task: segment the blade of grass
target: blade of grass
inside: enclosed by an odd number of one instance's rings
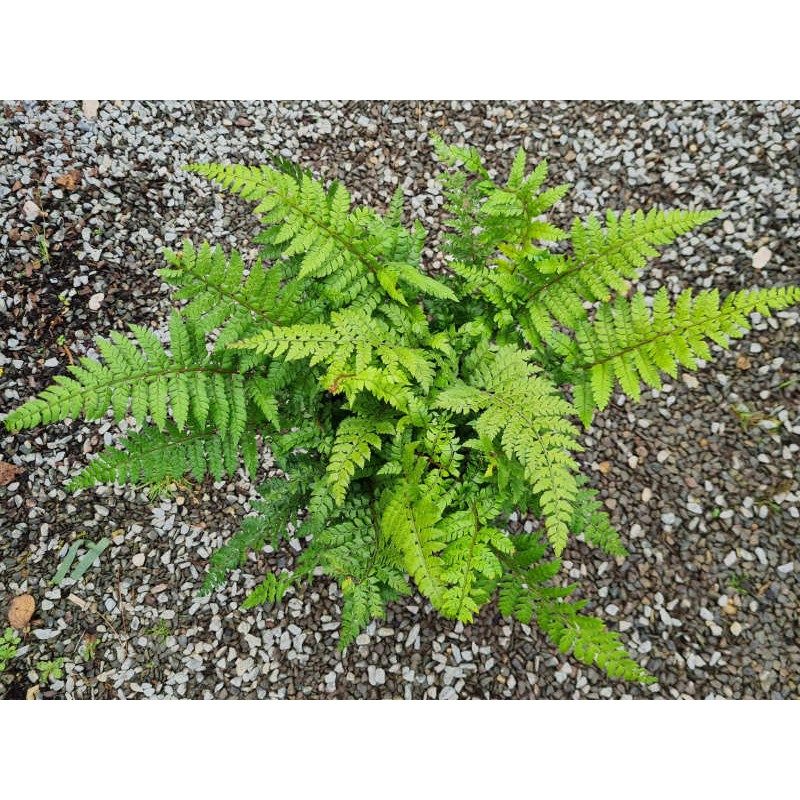
[[[64,559],[61,563],[56,573],[50,583],[53,584],[58,584],[62,581],[73,562],[81,544],[81,540],[76,540],[70,547]]]
[[[75,581],[79,580],[88,570],[92,566],[102,553],[111,543],[108,538],[104,537],[97,542],[91,545],[88,551],[80,560],[70,576]]]

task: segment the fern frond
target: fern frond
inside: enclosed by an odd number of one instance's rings
[[[515,553],[510,557],[502,558],[506,570],[498,582],[498,608],[504,616],[513,617],[526,624],[530,624],[534,616],[534,610],[537,603],[556,597],[568,596],[575,587],[555,587],[546,585],[559,573],[561,564],[560,559],[543,561],[547,548],[547,544],[534,535],[524,534],[514,538]]]
[[[345,578],[342,584],[343,602],[341,616],[342,622],[338,649],[342,650],[354,640],[373,619],[382,619],[386,617],[386,604],[400,596],[411,592],[403,578],[401,569],[393,567],[388,570],[375,561],[370,572],[361,579]]]
[[[711,340],[726,349],[730,340],[741,337],[750,327],[749,314],[755,310],[768,317],[773,310],[782,309],[800,300],[800,287],[790,287],[740,291],[729,294],[721,303],[718,290],[704,291],[693,298],[691,289],[684,290],[671,308],[666,289],[662,287],[653,299],[650,309],[643,294],[637,293],[629,302],[619,295],[613,305],[600,305],[594,324],[582,323],[575,330],[580,352],[575,366],[583,397],[581,404],[583,423],[588,425],[592,419],[589,410],[606,408],[616,381],[626,394],[636,400],[640,397],[640,380],[657,389],[661,387],[659,370],[676,378],[679,365],[692,370],[698,368],[696,359],[711,360],[712,356],[706,340]]]
[[[506,345],[478,366],[469,378],[469,384],[456,380],[452,386],[437,395],[434,405],[461,413],[482,410],[481,414],[471,423],[482,438],[492,440],[499,435],[502,448],[508,456],[520,462],[546,516],[547,533],[557,554],[565,548],[570,523],[574,515],[573,506],[578,490],[575,474],[579,468],[569,452],[582,449],[576,440],[577,431],[568,419],[574,411],[571,405],[557,394],[555,387],[528,364],[525,353]]]
[[[560,600],[539,603],[535,610],[537,622],[562,653],[571,653],[575,658],[588,665],[596,665],[611,677],[634,681],[644,684],[654,683],[657,679],[634,660],[619,641],[619,634],[608,630],[600,618],[577,613],[585,602],[573,603]]]
[[[445,300],[457,300],[456,295],[447,285],[436,279],[425,274],[412,264],[397,262],[391,262],[385,265],[384,270],[396,279],[401,281],[422,294]]]
[[[719,216],[720,211],[693,211],[652,209],[647,214],[626,212],[619,216],[608,211],[605,228],[593,215],[584,222],[578,219],[574,220],[570,236],[573,248],[573,257],[558,264],[558,268],[550,275],[543,275],[528,300],[529,306],[545,308],[552,318],[571,328],[584,317],[574,300],[609,301],[612,292],[625,293],[630,285],[626,282],[636,279],[649,259],[657,257],[659,253],[655,247],[672,243],[678,237]],[[545,323],[542,334],[547,335],[549,326]]]
[[[356,582],[351,579],[345,579],[342,586],[343,600],[339,649],[343,649],[355,639],[373,618],[380,618],[385,616],[385,606],[378,581],[375,576],[370,575],[362,581]]]
[[[380,450],[381,444],[379,433],[387,434],[393,432],[393,425],[373,418],[362,418],[353,416],[344,420],[339,425],[327,469],[327,479],[336,504],[342,506],[348,488],[357,468],[362,468],[371,457],[371,449]]]
[[[395,377],[401,380],[415,380],[427,391],[433,379],[433,366],[424,349],[406,346],[383,320],[355,309],[331,313],[331,324],[305,324],[265,330],[253,337],[230,345],[233,349],[251,349],[261,355],[267,355],[289,361],[307,359],[312,367],[323,362],[329,367],[322,381],[330,391],[337,392],[341,379],[365,372],[373,366],[390,378]]]
[[[258,238],[270,248],[269,255],[300,258],[297,280],[317,280],[319,290],[334,309],[355,303],[378,302],[381,287],[391,297],[404,305],[406,301],[399,289],[382,286],[378,279],[382,261],[389,260],[395,249],[396,236],[381,218],[369,209],[360,208],[350,211],[351,197],[343,186],[336,184],[328,191],[307,173],[293,174],[264,167],[211,164],[193,164],[184,168],[212,180],[250,200],[259,201],[255,209],[267,228]]]
[[[576,535],[582,535],[589,545],[598,547],[610,555],[617,557],[626,557],[629,553],[622,543],[619,533],[611,524],[608,514],[603,510],[602,505],[597,499],[597,491],[582,485],[576,496],[575,509],[575,515],[571,523],[571,530]],[[586,477],[580,476],[579,483],[584,485]]]
[[[405,581],[401,556],[391,543],[386,541],[372,504],[362,496],[353,499],[335,513],[342,520],[317,529],[309,546],[299,557],[298,574],[311,575],[318,565],[324,574],[333,577],[341,586],[343,595],[342,624],[339,640],[339,649],[346,647],[372,619],[385,617],[385,603],[411,591]]]
[[[441,608],[446,588],[443,560],[439,554],[446,545],[446,538],[443,532],[437,525],[442,518],[442,511],[438,504],[427,495],[413,500],[402,483],[399,488],[390,494],[382,517],[381,526],[386,537],[395,545],[402,555],[406,572],[412,577],[419,589],[437,608]]]
[[[259,323],[278,326],[292,322],[297,311],[297,302],[287,290],[281,288],[281,271],[276,267],[267,270],[258,260],[244,278],[245,266],[238,252],[233,249],[228,260],[219,246],[213,249],[205,241],[197,251],[189,241],[185,241],[181,253],[176,253],[169,249],[164,250],[165,259],[170,266],[156,271],[167,283],[178,288],[174,295],[175,299],[191,301],[181,310],[182,315],[206,332],[220,330],[217,346],[222,347],[228,342],[243,338]]]
[[[222,431],[231,431],[235,440],[243,428],[242,410],[244,399],[242,377],[236,369],[225,367],[207,355],[190,361],[190,351],[198,349],[190,340],[202,337],[202,332],[194,331],[173,317],[169,327],[177,336],[174,356],[170,357],[152,332],[140,326],[130,326],[137,343],[117,332],[111,332],[111,340],[98,339],[98,346],[106,363],[87,357],[81,358],[79,364],[66,367],[73,377],[59,375],[47,389],[12,412],[5,420],[6,427],[13,431],[70,418],[76,418],[82,413],[89,419],[99,419],[111,406],[116,422],[124,417],[129,408],[139,425],[146,424],[148,413],[159,429],[164,429],[170,406],[173,419],[180,429],[186,424],[190,409],[200,429],[210,413]],[[212,384],[218,390],[210,397]]]
[[[565,599],[575,590],[575,585],[563,587],[548,585],[560,569],[560,560],[544,561],[545,545],[534,536],[524,535],[515,538],[516,551],[511,558],[503,557],[506,570],[499,583],[498,604],[501,614],[514,617],[529,625],[534,620],[563,653],[571,653],[579,660],[588,665],[596,665],[612,677],[652,684],[656,680],[630,656],[620,642],[618,634],[607,630],[601,619],[579,613],[587,601],[571,602]]]
[[[276,547],[280,539],[285,533],[290,522],[297,522],[301,509],[307,500],[307,488],[303,482],[274,477],[267,480],[258,489],[261,499],[253,501],[252,505],[257,515],[243,519],[241,530],[211,556],[206,575],[199,592],[200,596],[208,594],[223,584],[230,572],[243,566],[250,551],[259,552],[268,544]]]
[[[511,554],[514,549],[512,542],[504,532],[485,524],[486,520],[477,503],[473,503],[469,509],[453,513],[445,517],[439,526],[448,542],[441,556],[446,566],[442,576],[449,585],[442,596],[441,611],[443,615],[470,624],[474,616],[491,597],[489,590],[503,573],[503,567],[496,553]]]
[[[482,159],[478,150],[474,147],[468,147],[446,144],[438,134],[432,133],[430,138],[435,150],[438,160],[452,167],[463,165],[466,170],[480,175],[488,179],[488,173],[483,165]]]
[[[260,584],[250,592],[240,606],[244,610],[255,607],[259,605],[279,603],[282,599],[289,587],[292,586],[296,579],[295,574],[288,572],[284,572],[276,577],[274,573],[268,573]]]
[[[239,447],[230,435],[211,429],[181,431],[174,424],[167,422],[163,429],[147,426],[129,434],[120,441],[122,449],[108,447],[69,482],[66,488],[69,492],[103,483],[153,485],[168,480],[180,479],[189,473],[199,482],[209,473],[218,481],[225,475],[231,477],[239,466],[240,454]],[[255,477],[258,467],[258,456],[254,430],[246,430],[239,438],[242,459],[251,476]]]

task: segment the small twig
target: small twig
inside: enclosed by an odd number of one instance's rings
[[[122,637],[117,629],[107,615],[100,610],[96,603],[90,603],[84,600],[73,593],[71,593],[68,599],[87,613],[92,613],[97,615],[106,623],[117,640],[123,647],[127,653],[127,647],[130,636],[124,628],[125,638]],[[122,613],[122,620],[123,626],[125,625],[124,618],[124,612],[120,601],[119,607]]]
[[[117,576],[118,604],[120,609],[121,615],[121,623],[123,632],[127,635],[127,631],[124,613],[124,608],[122,600],[121,591],[120,570],[118,565],[116,570]]]

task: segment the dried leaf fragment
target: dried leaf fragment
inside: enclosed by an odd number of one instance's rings
[[[24,468],[0,460],[0,487],[10,484],[18,474],[24,471]]]
[[[70,593],[67,599],[71,602],[76,605],[84,611],[89,607],[89,603],[82,598],[73,593]]]
[[[80,170],[76,169],[68,172],[54,179],[55,184],[69,191],[73,191],[80,185],[82,178],[82,174]]]
[[[8,619],[11,626],[18,630],[24,629],[30,621],[35,611],[35,601],[32,595],[28,594],[24,594],[14,598],[11,603],[8,613]]]

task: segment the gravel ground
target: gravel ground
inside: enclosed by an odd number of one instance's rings
[[[251,560],[222,591],[201,600],[195,595],[211,550],[236,530],[255,493],[243,473],[235,483],[183,484],[159,499],[129,488],[105,487],[68,496],[61,487],[88,457],[113,440],[112,422],[62,424],[0,437],[0,460],[22,468],[0,491],[0,604],[29,591],[38,603],[31,630],[0,680],[0,697],[20,697],[37,681],[36,662],[64,658],[64,676],[42,687],[40,698],[242,697],[377,698],[792,698],[798,696],[798,552],[800,417],[800,316],[796,308],[757,322],[753,332],[714,362],[634,404],[619,397],[585,437],[587,469],[632,552],[627,560],[609,560],[577,543],[565,553],[569,575],[582,578],[591,610],[605,617],[660,683],[644,688],[619,683],[557,654],[539,631],[505,620],[490,606],[471,627],[442,620],[418,597],[396,604],[341,656],[336,649],[340,595],[324,578],[288,597],[283,606],[241,613],[237,606],[267,566],[293,557],[266,551]],[[361,200],[385,207],[398,181],[405,187],[409,216],[420,218],[430,232],[429,264],[436,268],[438,189],[428,131],[477,145],[494,169],[507,170],[519,144],[550,161],[552,180],[574,184],[559,218],[612,208],[696,206],[721,208],[725,216],[667,249],[646,273],[643,286],[742,288],[800,283],[800,103],[747,103],[363,103],[116,102],[0,104],[0,349],[2,413],[46,386],[72,358],[91,351],[93,337],[135,322],[163,329],[169,303],[156,275],[161,247],[188,237],[251,251],[255,225],[247,206],[177,168],[195,159],[263,163],[266,148],[298,160],[324,178],[340,177]],[[49,584],[70,542],[82,535],[113,539],[98,565],[77,583]]]

